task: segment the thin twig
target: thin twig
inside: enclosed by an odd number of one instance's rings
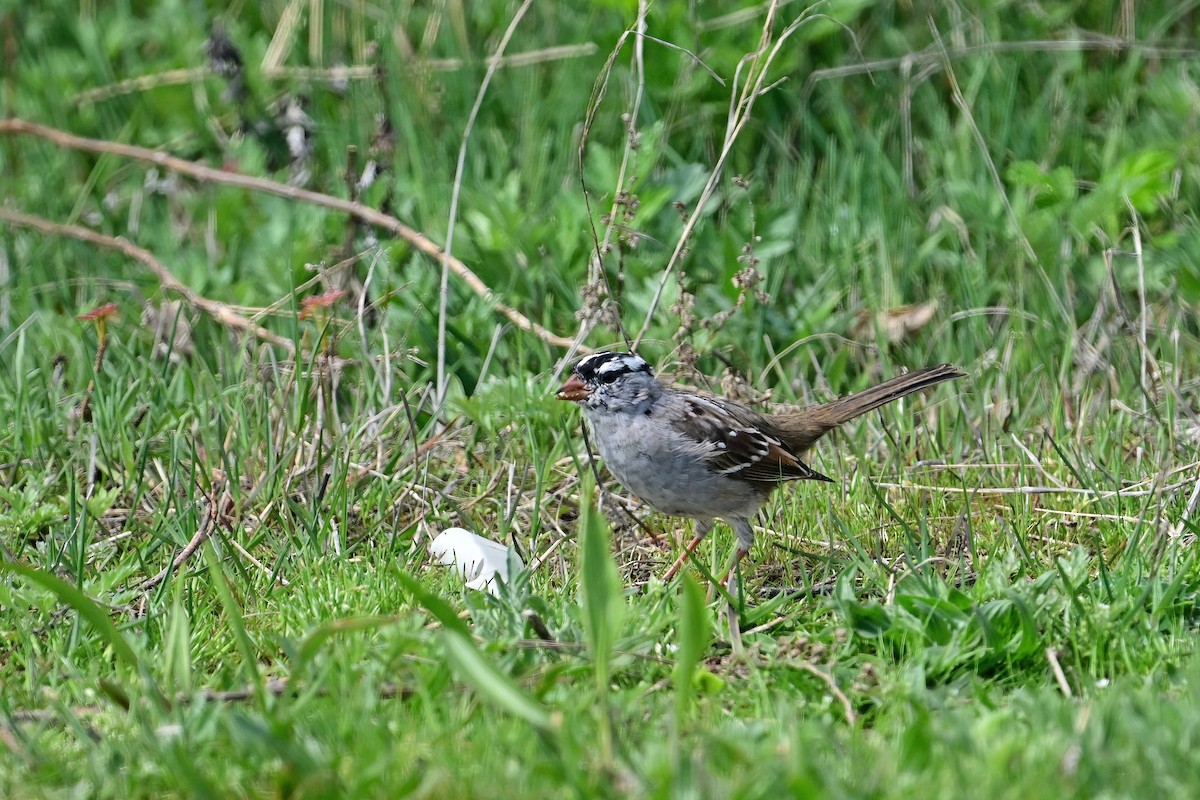
[[[625,195],[631,161],[639,139],[638,126],[645,85],[644,56],[644,40],[648,0],[639,0],[637,16],[633,27],[622,34],[595,82],[586,112],[577,152],[578,175],[594,247],[588,266],[587,287],[604,285],[604,291],[611,302],[617,301],[604,266],[604,258],[610,251],[613,234],[620,218],[620,201]],[[628,112],[622,115],[626,127],[621,162],[612,192],[612,201],[602,239],[597,236],[585,172],[585,156],[592,126],[606,91],[616,58],[630,35],[634,36],[634,50],[631,62],[631,70],[635,80],[634,96]],[[581,316],[580,325],[574,341],[581,344],[600,319],[603,298],[596,297],[596,308]],[[551,377],[551,382],[557,382],[561,372],[576,353],[574,347],[567,352]],[[618,312],[617,321],[626,346],[631,345]]]
[[[276,68],[284,61],[293,43],[297,39],[296,32],[301,22],[303,8],[309,4],[304,0],[289,0],[288,4],[282,10],[261,64],[262,72],[267,73]]]
[[[77,717],[92,716],[113,710],[112,705],[88,704],[63,710],[53,709],[20,709],[13,712],[9,718],[15,722],[52,722],[62,719],[65,713]],[[230,704],[246,702],[257,698],[258,692],[253,686],[244,689],[223,691],[206,689],[197,695],[183,692],[176,694],[173,703],[183,706],[191,705],[196,702]],[[395,699],[406,700],[413,696],[414,689],[390,683],[380,685],[377,695],[380,699]],[[264,688],[268,694],[278,697],[297,690],[291,689],[288,680],[281,678],[274,678],[267,681]],[[329,691],[323,689],[315,693],[320,696],[327,696]]]
[[[207,497],[202,497],[200,521],[196,532],[190,541],[173,560],[171,564],[166,567],[156,575],[146,580],[138,587],[141,592],[149,592],[160,584],[190,558],[211,535],[213,531],[218,513],[216,504]]]
[[[1158,377],[1160,386],[1176,400],[1176,409],[1195,423],[1200,423],[1200,416],[1193,411],[1190,403],[1183,395],[1180,388],[1174,382],[1162,379],[1166,372],[1150,348],[1147,338],[1148,315],[1145,306],[1144,285],[1142,285],[1144,268],[1141,247],[1140,222],[1132,205],[1126,197],[1126,202],[1133,217],[1132,227],[1135,249],[1133,254],[1138,263],[1139,277],[1139,294],[1142,305],[1140,326],[1132,318],[1123,300],[1114,265],[1114,256],[1118,253],[1112,247],[1103,251],[1117,317],[1122,325],[1128,329],[1139,348],[1142,372],[1139,387],[1143,395],[1143,414],[1150,415],[1158,422],[1162,422],[1162,416],[1153,403],[1156,394],[1149,385],[1149,367],[1153,367],[1152,373]]]
[[[211,72],[207,67],[192,67],[194,68],[175,69],[124,80],[86,90],[76,95],[73,102],[79,106],[87,105],[122,95],[169,86],[181,85],[204,79]]]
[[[1101,498],[1121,497],[1126,498],[1160,495],[1192,484],[1192,480],[1188,480],[1161,487],[1144,490],[1112,490],[1104,491],[1073,487],[1028,486],[1014,487],[975,487],[939,486],[909,483],[876,482],[876,486],[883,488],[938,492],[951,492],[984,496],[995,495],[1032,495],[1055,494],[1073,494]]]
[[[262,572],[275,578],[281,586],[289,586],[290,582],[284,577],[265,565],[248,551],[238,542],[231,538],[226,543],[254,566]]]
[[[1059,662],[1057,649],[1049,646],[1044,652],[1049,663],[1057,684],[1060,690],[1066,698],[1071,698],[1073,694],[1064,672]]]
[[[725,135],[721,150],[702,190],[678,238],[674,249],[663,271],[639,331],[632,344],[635,350],[648,331],[669,280],[685,251],[692,233],[702,216],[702,211],[710,200],[724,171],[724,166],[740,134],[750,120],[755,101],[776,84],[765,84],[770,67],[785,43],[802,25],[816,19],[828,19],[825,15],[812,13],[810,7],[783,30],[775,40],[771,39],[779,3],[773,1],[768,8],[758,47],[739,61],[733,81]],[[737,82],[745,66],[747,76],[739,94]]]
[[[599,49],[593,41],[579,44],[553,46],[504,56],[494,54],[486,60],[487,69],[498,69],[530,66],[550,62],[594,55]],[[281,78],[311,83],[320,82],[337,84],[352,80],[370,80],[378,76],[378,67],[374,65],[355,65],[324,68],[276,67],[264,71],[265,76],[272,79]],[[405,65],[412,72],[449,72],[476,65],[474,61],[455,58],[443,58],[412,61]]]
[[[1063,482],[1053,475],[1048,472],[1042,464],[1039,458],[1022,442],[1017,435],[1009,433],[1014,444],[1029,460],[1041,475],[1049,481],[1059,487],[1064,486]]]
[[[1131,525],[1137,525],[1145,522],[1145,518],[1126,515],[1103,514],[1037,507],[1033,509],[1039,513],[1067,517],[1085,519],[1093,519],[1127,523]]]
[[[1143,393],[1143,414],[1148,413],[1151,400],[1151,390],[1148,377],[1148,362],[1150,356],[1148,342],[1148,319],[1146,295],[1145,269],[1140,228],[1140,218],[1136,208],[1126,194],[1124,200],[1131,217],[1130,229],[1133,237],[1134,253],[1137,266],[1139,311],[1140,375],[1140,383]],[[1162,373],[1156,370],[1161,377]]]
[[[1172,47],[1151,45],[1140,42],[1099,36],[1089,39],[1002,41],[962,47],[942,48],[932,45],[924,50],[895,57],[815,70],[808,77],[801,99],[806,99],[815,84],[823,81],[903,69],[908,65],[945,64],[946,59],[958,60],[986,54],[1037,52],[1074,52],[1103,50],[1115,53],[1125,51],[1139,52],[1154,58],[1190,58],[1200,51],[1193,47]]]
[[[1172,529],[1170,533],[1171,537],[1177,537],[1181,535],[1191,519],[1195,514],[1200,503],[1200,478],[1198,478],[1195,483],[1193,490],[1178,523]]]
[[[855,724],[857,716],[849,699],[840,689],[831,674],[824,672],[813,665],[803,661],[789,662],[789,666],[805,671],[815,676],[824,682],[831,693],[841,703],[847,723],[851,725]]]

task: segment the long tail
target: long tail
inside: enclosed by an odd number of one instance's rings
[[[782,435],[785,442],[798,454],[809,448],[826,433],[846,422],[905,396],[943,382],[965,376],[965,372],[953,365],[943,364],[905,373],[859,393],[825,404],[807,408],[794,412],[774,415],[770,418]]]

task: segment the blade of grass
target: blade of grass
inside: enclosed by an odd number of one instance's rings
[[[704,591],[691,575],[685,572],[679,597],[679,639],[672,679],[675,687],[676,707],[676,732],[689,711],[695,690],[694,681],[698,666],[711,641],[712,624],[706,604]]]
[[[64,603],[73,609],[94,628],[109,646],[119,661],[136,671],[140,671],[142,667],[141,661],[132,647],[110,619],[107,612],[79,589],[51,574],[25,565],[8,562],[0,562],[0,571],[12,573],[38,584],[52,592]]]
[[[457,673],[485,700],[522,719],[542,732],[549,731],[553,726],[553,716],[541,705],[527,696],[513,680],[504,674],[480,652],[474,643],[468,626],[445,601],[428,591],[410,574],[397,568],[397,577],[414,599],[443,625],[442,638],[447,657]]]
[[[609,531],[606,523],[593,507],[593,484],[585,479],[580,506],[582,539],[580,597],[584,614],[584,626],[592,659],[599,711],[600,743],[602,759],[606,764],[612,762],[612,734],[608,699],[610,684],[612,650],[616,636],[621,626],[625,608],[621,587],[620,577],[609,548]]]
[[[214,587],[221,605],[228,619],[228,625],[234,636],[237,647],[243,657],[243,668],[260,710],[266,711],[268,700],[267,690],[260,678],[258,667],[258,652],[245,627],[242,609],[233,596],[219,559],[210,539],[204,543],[202,550]]]
[[[555,727],[554,716],[543,706],[525,694],[513,680],[504,674],[480,652],[469,637],[456,630],[447,629],[441,634],[447,657],[455,671],[484,699],[503,710],[525,721],[542,732],[549,732]]]
[[[413,597],[416,602],[423,607],[439,621],[444,628],[455,631],[470,639],[471,631],[450,605],[436,595],[426,590],[412,575],[397,567],[396,572],[397,578],[403,586]]]

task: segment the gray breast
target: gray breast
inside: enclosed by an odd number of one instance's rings
[[[601,455],[607,467],[622,485],[645,502],[666,514],[702,518],[733,516],[752,517],[769,493],[757,485],[713,472],[696,451],[696,445],[649,415],[603,415],[589,415]]]

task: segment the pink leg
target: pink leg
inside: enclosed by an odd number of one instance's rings
[[[735,577],[735,572],[737,567],[740,562],[749,552],[749,547],[743,547],[740,543],[735,553],[735,557],[730,567],[718,581],[718,583],[724,584],[729,592],[732,594]]]
[[[677,559],[663,576],[663,582],[669,582],[676,575],[709,532],[712,526],[712,520],[701,520],[696,522],[694,537]]]
[[[734,559],[728,571],[719,579],[720,583],[725,584],[731,593],[734,573],[741,560],[748,554],[753,543],[753,529],[748,519],[735,519],[730,521],[737,535],[738,543]]]
[[[736,606],[737,599],[736,586],[736,572],[738,564],[749,551],[749,547],[739,543],[734,560],[727,573],[720,580],[725,586],[730,599],[726,608],[726,613],[731,645],[735,654],[743,653],[743,645],[741,635],[739,612]]]

